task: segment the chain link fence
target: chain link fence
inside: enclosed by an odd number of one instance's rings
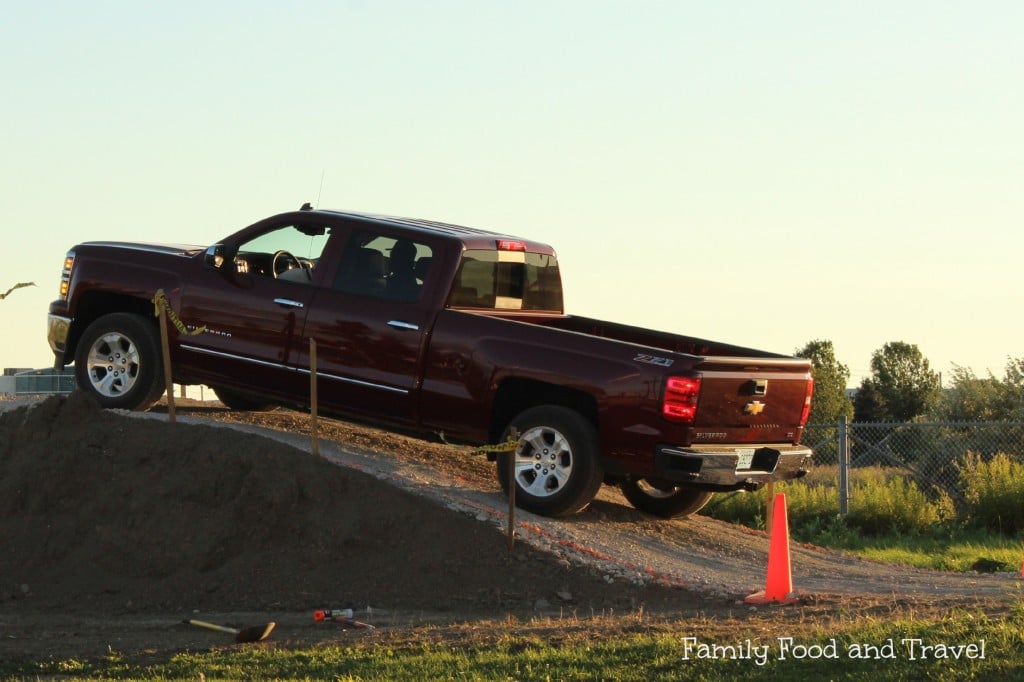
[[[870,468],[887,470],[891,474],[907,476],[920,490],[932,496],[947,495],[957,507],[962,507],[965,501],[961,472],[970,455],[986,461],[1001,453],[1017,462],[1024,463],[1024,422],[849,423],[845,421],[835,424],[808,424],[802,442],[815,451],[815,480],[822,485],[833,483],[839,487],[840,513],[846,515],[850,501],[850,479]]]

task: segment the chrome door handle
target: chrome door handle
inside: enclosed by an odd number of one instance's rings
[[[387,324],[392,327],[398,329],[415,331],[419,329],[418,325],[413,324],[398,320],[390,320]]]
[[[275,298],[273,302],[276,304],[289,307],[299,308],[303,308],[304,304],[301,302],[289,299],[281,298]]]

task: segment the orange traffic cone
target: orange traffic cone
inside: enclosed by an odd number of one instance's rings
[[[775,496],[773,511],[773,525],[770,535],[770,540],[766,586],[765,590],[751,595],[745,598],[746,603],[758,604],[770,602],[793,603],[799,601],[793,592],[790,561],[789,538],[785,496],[783,492]]]

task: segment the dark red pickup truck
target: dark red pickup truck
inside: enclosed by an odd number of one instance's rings
[[[618,484],[634,507],[666,518],[698,511],[716,491],[756,489],[768,481],[805,475],[812,452],[799,444],[810,406],[813,385],[809,361],[720,343],[564,314],[558,260],[550,246],[516,237],[432,221],[310,209],[272,216],[207,247],[109,242],[82,242],[65,256],[59,299],[50,304],[48,337],[59,367],[74,362],[79,386],[110,408],[147,409],[163,392],[163,368],[153,298],[161,288],[187,330],[206,328],[194,336],[170,328],[170,360],[176,383],[211,385],[223,403],[235,409],[258,409],[279,405],[310,406],[310,340],[316,340],[318,407],[324,412],[470,444],[497,443],[517,433],[514,473],[518,506],[543,515],[565,515],[584,509],[603,483]],[[496,454],[498,478],[506,492],[510,483],[504,454]]]

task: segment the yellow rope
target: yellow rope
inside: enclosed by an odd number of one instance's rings
[[[518,439],[511,438],[501,443],[481,446],[476,448],[470,448],[456,445],[447,441],[443,431],[438,433],[439,439],[445,444],[457,448],[467,450],[471,450],[472,454],[482,454],[508,452],[515,452],[518,447]]]
[[[162,308],[165,311],[168,318],[180,333],[187,336],[193,336],[202,333],[206,330],[206,326],[204,325],[193,330],[189,330],[172,309],[166,296],[163,289],[159,289],[152,300],[155,310],[154,315],[159,316]]]
[[[21,282],[23,283],[18,283],[13,286],[5,292],[0,294],[0,300],[4,299],[10,294],[14,291],[18,289],[30,286],[36,286],[34,282]]]

